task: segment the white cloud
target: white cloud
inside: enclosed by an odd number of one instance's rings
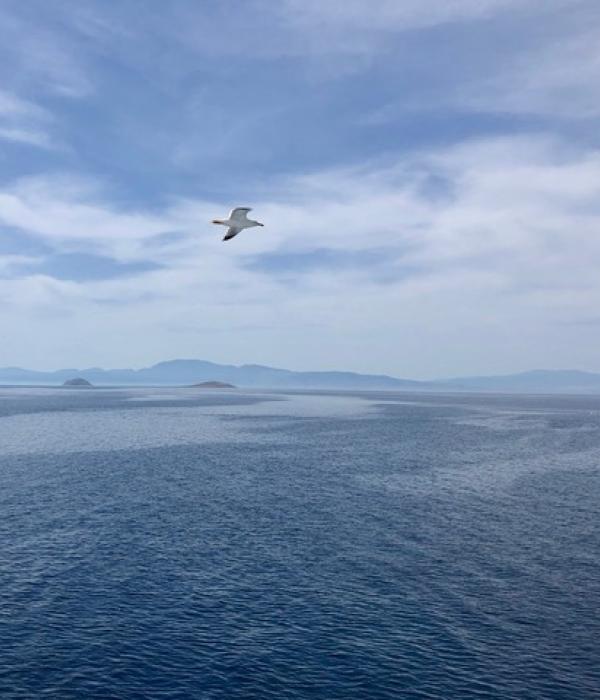
[[[52,366],[68,364],[139,364],[182,354],[229,361],[253,361],[304,368],[328,366],[422,376],[521,369],[537,364],[600,367],[595,359],[600,327],[585,320],[596,318],[600,295],[596,261],[600,254],[600,154],[547,135],[468,140],[466,143],[351,168],[336,168],[254,184],[256,215],[268,225],[225,244],[209,221],[227,209],[224,202],[175,198],[161,209],[117,207],[99,184],[76,176],[37,175],[0,187],[0,242],[3,226],[38,240],[56,253],[81,252],[106,256],[120,262],[150,262],[163,268],[116,279],[75,282],[40,273],[42,260],[20,255],[0,256],[0,321],[7,340],[0,349],[0,362]],[[228,8],[199,9],[195,3],[179,3],[135,19],[128,5],[58,3],[36,22],[16,4],[2,9],[0,60],[4,89],[0,94],[0,139],[50,148],[54,131],[83,125],[62,109],[65,98],[86,98],[95,92],[113,118],[146,103],[143,88],[122,112],[109,110],[123,88],[120,71],[148,80],[168,99],[187,100],[222,58],[248,57],[250,76],[281,56],[306,63],[320,77],[339,77],[364,68],[381,68],[381,88],[364,97],[360,83],[344,85],[345,94],[315,92],[315,104],[330,101],[358,122],[360,109],[371,110],[374,129],[410,108],[415,124],[420,111],[484,111],[542,115],[547,123],[598,116],[599,10],[588,0],[347,0],[343,1],[289,0],[276,4],[255,0],[233,15]],[[179,148],[169,133],[162,162],[190,167],[190,143],[203,158],[230,159],[250,142],[260,156],[269,149],[254,134],[274,117],[271,105],[239,113],[220,103],[216,98],[214,125],[182,129]],[[436,52],[441,37],[456,51],[456,62],[447,67]],[[234,90],[239,63],[223,61],[223,82]],[[95,167],[100,159],[77,152],[69,167]],[[202,88],[195,93],[199,115],[213,96]],[[139,141],[154,138],[141,118]],[[336,125],[329,120],[313,132],[318,137]],[[257,74],[263,90],[272,76],[266,70]],[[168,114],[156,121],[169,132]],[[475,37],[460,54],[461,40]],[[227,18],[228,42],[220,30]],[[280,109],[295,108],[287,97]],[[394,100],[388,108],[376,102]]]
[[[48,132],[48,125],[50,121],[50,116],[45,110],[30,101],[22,99],[12,93],[0,89],[0,139],[47,148],[52,147]]]
[[[523,369],[533,365],[580,365],[598,369],[586,319],[595,316],[600,300],[597,260],[600,256],[600,153],[572,151],[556,140],[543,137],[481,140],[403,160],[393,166],[329,171],[286,181],[269,197],[255,203],[256,214],[268,224],[265,229],[247,232],[225,245],[209,219],[222,212],[223,204],[195,201],[175,201],[158,215],[120,211],[98,199],[98,191],[73,184],[53,187],[23,182],[0,195],[0,218],[62,250],[77,242],[90,251],[101,251],[121,259],[161,262],[165,268],[124,278],[79,283],[65,282],[39,275],[3,280],[1,293],[10,303],[2,327],[25,337],[20,318],[33,313],[41,333],[55,349],[44,356],[59,364],[77,363],[63,342],[70,337],[80,358],[83,337],[89,364],[137,364],[182,355],[237,362],[254,361],[305,368],[325,366],[387,371],[400,375],[427,376],[479,371]],[[267,256],[311,254],[317,261],[321,249],[330,249],[326,264],[280,270]],[[440,194],[426,188],[430,177],[445,183]],[[335,258],[356,251],[352,264],[337,265]],[[564,325],[581,319],[581,326],[572,325],[568,343]],[[35,364],[31,346],[28,364]]]
[[[51,148],[52,146],[51,142],[47,134],[42,131],[29,129],[6,127],[0,126],[0,139],[46,148]]]
[[[0,91],[0,113],[3,117],[10,116],[42,116],[43,112],[41,109],[32,103],[19,98],[15,95],[5,91]]]
[[[0,274],[7,275],[16,275],[25,266],[35,265],[40,259],[32,256],[12,254],[0,254]]]
[[[137,241],[150,237],[168,229],[169,224],[164,218],[133,212],[120,212],[101,202],[98,192],[86,181],[76,178],[51,176],[27,178],[0,192],[0,222],[54,243],[57,247],[67,250],[84,246],[92,252],[109,254],[121,259],[126,259],[134,253]]]

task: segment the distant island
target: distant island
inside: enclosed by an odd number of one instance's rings
[[[64,387],[87,388],[93,388],[93,385],[89,381],[84,378],[80,377],[69,379],[64,382],[62,386]]]
[[[190,385],[190,388],[218,389],[234,389],[238,387],[234,386],[235,385],[224,382],[216,381],[205,381],[203,382],[197,383]]]

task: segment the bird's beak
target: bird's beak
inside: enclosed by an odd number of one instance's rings
[[[264,224],[259,222],[257,222],[259,226],[264,227]]]
[[[219,224],[222,223],[218,220],[212,220],[212,223],[215,224]]]

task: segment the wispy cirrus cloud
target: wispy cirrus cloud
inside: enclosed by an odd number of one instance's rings
[[[7,141],[18,142],[45,148],[52,147],[48,132],[48,126],[51,119],[47,111],[30,101],[21,98],[9,92],[0,90],[0,138]]]

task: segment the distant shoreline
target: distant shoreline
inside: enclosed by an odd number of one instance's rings
[[[44,384],[14,383],[12,384],[0,384],[0,390],[19,389],[59,390],[77,394],[88,392],[109,391],[126,391],[150,389],[161,390],[179,390],[183,392],[192,392],[200,388],[206,391],[256,393],[324,395],[379,395],[383,394],[413,396],[418,395],[424,396],[431,395],[454,397],[459,396],[483,397],[487,396],[512,397],[592,398],[600,396],[600,391],[534,391],[499,389],[484,389],[449,387],[443,387],[432,389],[406,389],[384,388],[376,389],[354,388],[318,387],[305,388],[301,387],[238,386],[224,387],[216,387],[175,384],[100,384],[72,387],[61,384]]]

